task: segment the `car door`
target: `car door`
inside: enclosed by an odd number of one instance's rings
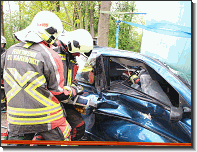
[[[145,63],[141,60],[124,58],[120,56],[118,57],[99,55],[94,62],[94,68],[95,79],[94,83],[90,84],[86,81],[80,81],[86,91],[85,90],[85,95],[90,97],[98,103],[97,109],[87,109],[87,114],[84,116],[86,124],[86,131],[91,138],[95,140],[120,141],[141,142],[191,142],[191,114],[190,107],[182,96],[160,75]],[[146,71],[139,77],[141,82],[140,87],[128,81],[129,75],[127,78],[125,75],[136,71],[136,69]],[[90,64],[86,64],[87,68]]]

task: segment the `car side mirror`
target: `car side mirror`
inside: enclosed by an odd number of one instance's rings
[[[174,123],[177,122],[182,119],[183,113],[183,108],[182,107],[178,107],[178,108],[173,106],[172,108],[171,106],[170,115],[170,122]]]

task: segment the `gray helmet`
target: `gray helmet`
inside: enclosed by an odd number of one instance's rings
[[[6,44],[6,40],[4,36],[1,36],[1,44],[4,44],[3,48],[5,48]]]

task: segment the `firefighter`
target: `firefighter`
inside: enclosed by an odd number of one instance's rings
[[[51,48],[58,53],[62,60],[64,69],[64,78],[65,76],[64,82],[64,86],[67,87],[76,87],[76,86],[82,90],[83,90],[82,86],[80,86],[75,78],[79,67],[77,62],[76,59],[77,56],[80,56],[80,53],[86,53],[90,52],[93,48],[93,40],[89,32],[85,30],[81,29],[80,29],[70,32],[64,31],[58,38],[56,42],[57,46],[55,46],[51,45]],[[75,105],[73,100],[71,101],[66,100],[62,102],[62,104],[66,112],[66,118],[72,129],[71,132],[71,140],[74,141],[81,140],[85,132],[85,123],[81,115],[81,114],[85,114],[85,109],[83,106]],[[34,139],[35,140],[43,140],[43,138],[41,135],[37,134]],[[34,146],[40,146],[38,145],[31,145]],[[83,91],[81,91],[82,95]]]
[[[64,31],[64,33],[57,39],[60,40],[56,43],[60,46],[55,49],[61,57],[64,67],[64,74],[67,79],[65,79],[64,84],[66,86],[76,86],[81,87],[75,78],[77,73],[78,67],[79,67],[77,62],[76,59],[77,56],[80,56],[80,53],[86,53],[90,52],[93,48],[93,40],[89,32],[83,29],[79,29],[71,32]],[[85,132],[85,123],[81,115],[81,114],[85,114],[85,108],[81,106],[70,104],[64,103],[63,101],[63,105],[65,109],[67,116],[67,120],[71,126],[72,127],[71,134],[71,139],[75,141],[77,140],[81,140]]]
[[[1,68],[3,71],[4,84],[7,101],[7,116],[8,136],[8,140],[32,140],[36,132],[39,133],[45,140],[66,141],[70,141],[70,135],[71,127],[67,121],[60,103],[60,101],[74,98],[82,91],[77,86],[73,87],[67,87],[64,90],[64,73],[63,64],[59,55],[48,46],[51,44],[56,45],[55,41],[60,33],[64,30],[61,21],[54,13],[47,11],[41,11],[34,17],[30,25],[24,30],[14,33],[15,38],[21,42],[10,47],[1,57]],[[12,144],[9,146],[27,146],[25,145],[20,145]]]
[[[4,86],[3,77],[1,74],[1,111],[5,111],[6,109],[6,98],[4,90]],[[6,51],[5,48],[6,44],[6,40],[4,36],[1,36],[1,54],[2,54]]]
[[[1,36],[1,54],[2,54],[6,51],[5,48],[6,44],[6,40],[4,36]]]

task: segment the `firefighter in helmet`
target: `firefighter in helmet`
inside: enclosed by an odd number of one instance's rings
[[[73,87],[71,86],[64,89],[64,70],[61,58],[56,52],[49,47],[51,45],[58,46],[55,42],[60,33],[64,30],[61,21],[54,13],[47,11],[41,11],[35,15],[30,25],[24,30],[14,33],[15,38],[21,42],[9,48],[1,57],[1,69],[3,70],[4,84],[7,101],[7,110],[8,132],[8,140],[32,140],[35,134],[38,133],[46,140],[66,141],[70,140],[70,135],[71,127],[65,117],[60,101],[74,98],[82,91],[77,86]]]
[[[1,36],[1,54],[5,52],[6,40],[4,36]]]
[[[1,74],[1,111],[5,111],[6,109],[6,98],[4,90],[4,86],[3,77]],[[5,48],[6,44],[6,40],[4,36],[1,36],[1,54],[2,54],[6,51]]]
[[[65,88],[70,87],[77,87],[82,89],[81,93],[83,93],[83,89],[82,86],[80,86],[75,78],[78,70],[78,64],[75,58],[81,55],[81,53],[86,53],[90,52],[93,48],[93,40],[89,32],[83,29],[79,29],[71,32],[64,31],[56,40],[57,46],[55,46],[51,45],[51,48],[57,52],[61,58],[63,63],[64,71],[64,84]],[[67,100],[69,99],[62,101],[62,104],[65,110],[66,114],[66,118],[72,129],[71,132],[71,140],[77,141],[78,140],[82,140],[82,138],[85,132],[85,123],[81,115],[86,113],[85,107],[88,105],[84,105],[80,103],[80,106],[75,104],[77,103],[72,100]],[[43,140],[43,137],[38,134],[37,134],[35,138],[33,139],[38,140]],[[94,103],[90,103],[90,107],[94,105]]]
[[[65,31],[59,36],[57,41],[58,47],[54,48],[54,49],[61,57],[64,67],[64,75],[65,77],[64,86],[72,87],[80,87],[83,89],[78,83],[76,79],[75,78],[79,67],[75,57],[80,56],[81,53],[86,53],[90,52],[93,48],[93,40],[89,32],[83,29],[79,29],[74,31],[69,32]],[[71,134],[71,139],[76,141],[77,140],[81,140],[85,132],[85,123],[81,115],[81,114],[85,114],[85,108],[82,106],[76,105],[71,101],[66,101],[62,103],[64,107],[67,115],[67,120],[71,126],[72,127]]]

